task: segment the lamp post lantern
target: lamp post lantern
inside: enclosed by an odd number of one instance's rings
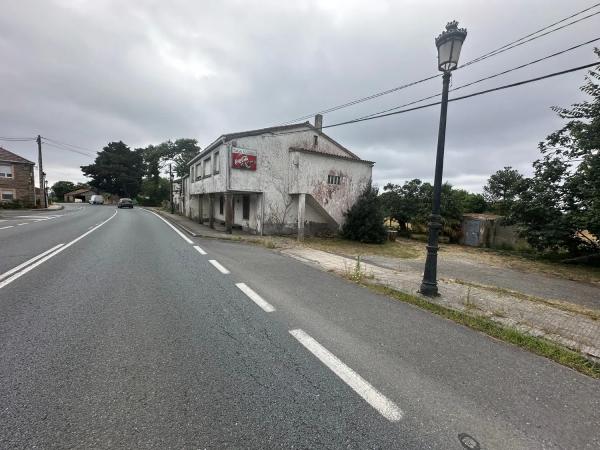
[[[467,34],[466,29],[459,29],[456,20],[446,24],[446,31],[442,32],[435,40],[438,51],[438,69],[443,72],[443,85],[439,128],[434,183],[432,213],[430,217],[426,260],[423,278],[419,291],[424,295],[433,297],[438,295],[437,276],[437,258],[439,233],[442,227],[440,211],[443,165],[448,98],[448,94],[451,75],[451,71],[457,68],[461,48]]]

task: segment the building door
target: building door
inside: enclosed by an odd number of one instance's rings
[[[465,224],[464,237],[464,241],[465,245],[474,246],[480,246],[480,220],[467,220]]]
[[[248,195],[243,195],[242,198],[242,215],[243,215],[242,219],[245,220],[249,220],[250,212],[250,196]]]

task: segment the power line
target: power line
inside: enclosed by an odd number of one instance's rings
[[[94,158],[94,155],[71,148],[64,146],[59,146],[49,142],[45,142],[45,145],[58,149],[63,150],[69,151],[93,158]]]
[[[579,15],[580,15],[600,5],[600,2],[553,23],[497,48],[459,66],[459,69],[471,65],[529,42],[592,17],[600,13],[599,11],[549,31],[538,36],[535,35]],[[413,82],[408,83],[383,91],[357,99],[313,113],[302,116],[282,123],[282,125],[311,118],[318,114],[324,114],[335,111],[398,91],[439,77],[442,74],[435,74]]]
[[[35,141],[36,139],[37,138],[31,137],[32,138],[26,137],[0,137],[0,141],[15,142]]]
[[[63,142],[52,139],[45,137],[41,137],[45,140],[54,143],[58,145],[62,145],[90,152],[94,152],[96,151],[87,148],[76,145]]]
[[[319,114],[324,114],[348,107],[360,103],[395,92],[439,77],[442,75],[440,74],[436,74],[431,76],[380,92],[348,102],[343,104],[319,111],[315,113],[306,115],[295,119],[284,122],[283,125],[293,122],[303,120],[314,117],[314,115]]]
[[[459,97],[457,97],[447,100],[450,102],[458,101],[481,95],[490,93],[523,85],[566,74],[592,67],[600,65],[599,61],[592,63],[560,71],[529,79],[477,92]],[[442,102],[438,101],[410,108],[369,117],[364,117],[325,126],[321,128],[331,128],[349,124],[372,120],[414,111],[438,105]],[[296,130],[287,132],[273,133],[272,136],[275,136],[289,134],[295,134],[300,132],[304,132],[307,130]]]
[[[502,75],[518,70],[563,54],[577,49],[594,42],[600,40],[600,37],[595,38],[560,51],[515,67],[494,74],[454,88],[449,90],[451,92],[456,91]],[[432,95],[388,109],[369,114],[360,118],[365,118],[392,111],[440,96],[442,93],[437,93]]]
[[[514,45],[508,44],[494,51],[490,52],[475,59],[465,63],[457,68],[463,68],[470,65],[481,61],[493,56],[500,54],[524,44],[532,41],[567,27],[597,15],[600,14],[600,11],[588,15],[559,27],[551,30],[539,35],[535,36],[523,41],[520,40],[514,41]]]

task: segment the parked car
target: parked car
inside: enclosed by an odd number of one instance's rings
[[[133,208],[133,201],[129,198],[121,198],[118,203],[117,207],[120,208]]]
[[[95,205],[103,205],[104,203],[104,199],[102,195],[92,195],[89,201],[90,204]]]

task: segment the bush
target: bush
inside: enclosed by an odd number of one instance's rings
[[[384,216],[377,188],[368,185],[364,191],[359,197],[356,202],[345,214],[346,220],[341,231],[341,236],[346,239],[367,243],[376,243],[381,244],[385,242],[387,238],[387,230],[384,224]]]
[[[0,202],[0,208],[7,209],[22,209],[31,206],[27,203],[20,200],[11,200],[13,201],[8,201]]]

